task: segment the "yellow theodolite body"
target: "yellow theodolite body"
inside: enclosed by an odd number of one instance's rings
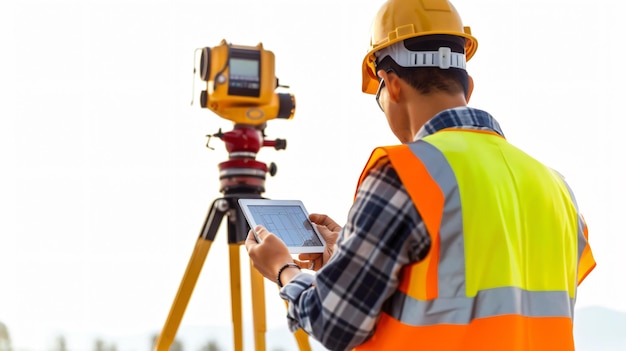
[[[232,45],[223,40],[218,46],[211,48],[203,47],[200,62],[200,78],[206,82],[206,89],[201,92],[201,106],[209,109],[221,117],[232,121],[236,124],[258,125],[275,118],[292,119],[295,112],[295,99],[293,95],[288,93],[276,93],[275,90],[279,87],[278,80],[275,76],[275,58],[272,52],[264,49],[261,43],[256,46],[248,46]]]

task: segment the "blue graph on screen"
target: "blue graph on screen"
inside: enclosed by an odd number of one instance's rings
[[[322,246],[321,242],[313,230],[312,226],[305,213],[297,206],[286,206],[282,205],[276,206],[258,206],[250,205],[249,209],[256,223],[262,225],[283,240],[287,246]]]

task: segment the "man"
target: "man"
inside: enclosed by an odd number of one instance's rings
[[[373,94],[387,118],[390,128],[402,144],[375,149],[362,174],[353,205],[343,228],[324,215],[310,215],[328,241],[330,250],[320,257],[301,255],[295,264],[282,242],[262,227],[255,228],[262,241],[258,244],[250,234],[245,245],[254,264],[263,275],[281,285],[280,296],[288,302],[288,317],[291,328],[302,328],[331,350],[558,350],[573,350],[573,313],[577,287],[596,264],[587,241],[587,229],[573,194],[559,174],[507,142],[496,120],[486,112],[466,107],[474,85],[464,66],[476,51],[477,43],[448,0],[390,0],[381,7],[374,21],[371,47],[363,63],[363,92]],[[299,266],[308,268],[307,258],[317,274],[302,273]]]

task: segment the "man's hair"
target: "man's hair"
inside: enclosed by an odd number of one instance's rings
[[[426,95],[436,92],[444,92],[452,94],[456,94],[462,92],[467,96],[469,87],[469,80],[467,72],[463,69],[456,68],[442,69],[435,67],[403,67],[397,64],[390,56],[386,56],[379,63],[377,59],[376,70],[393,71],[402,79],[419,92]],[[465,38],[445,35],[430,35],[407,39],[403,43],[408,50],[415,51],[438,51],[440,47],[449,47],[452,52],[464,53]]]

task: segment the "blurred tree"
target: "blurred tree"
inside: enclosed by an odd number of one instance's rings
[[[177,339],[176,338],[170,347],[170,351],[184,351],[183,345],[181,341]],[[152,337],[152,349],[150,350],[154,350],[156,345],[157,339],[158,341],[159,334],[154,334]]]
[[[178,340],[174,340],[173,344],[170,347],[170,351],[183,351],[183,347],[182,342],[181,342]]]
[[[116,348],[115,344],[108,344],[107,346],[107,343],[101,339],[97,339],[95,342],[95,351],[117,351],[117,346]]]
[[[221,347],[219,345],[216,341],[212,340],[210,340],[199,350],[202,351],[222,351]]]
[[[58,335],[60,336],[57,336],[54,342],[54,347],[53,345],[52,351],[68,351],[67,344],[65,337],[62,335]]]
[[[9,334],[8,329],[4,323],[0,322],[0,351],[12,351],[10,338]]]

